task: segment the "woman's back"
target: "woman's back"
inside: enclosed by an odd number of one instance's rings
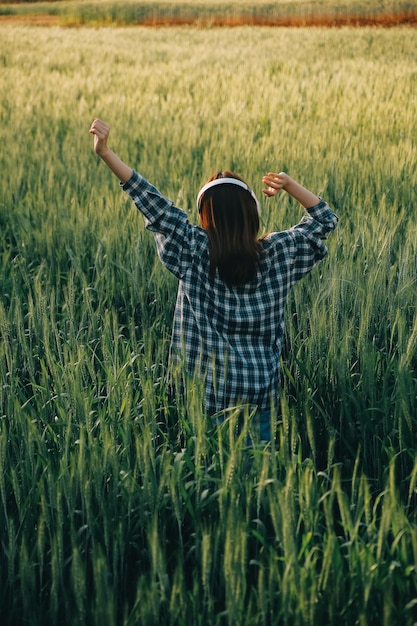
[[[255,276],[251,281],[240,285],[229,285],[221,279],[218,271],[210,275],[209,244],[207,234],[201,227],[189,225],[182,234],[183,243],[187,239],[187,253],[183,251],[181,257],[183,266],[174,318],[172,341],[172,355],[181,354],[185,355],[187,371],[206,378],[207,409],[212,414],[244,402],[263,410],[269,410],[272,395],[277,398],[280,375],[280,355],[284,329],[284,306],[292,285],[312,269],[325,256],[327,249],[320,237],[327,227],[317,220],[305,220],[291,230],[273,233],[260,241],[259,259]],[[324,202],[316,210],[332,221],[334,215]],[[162,254],[162,259],[173,272],[173,267]]]

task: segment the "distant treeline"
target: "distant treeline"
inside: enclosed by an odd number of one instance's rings
[[[414,2],[390,0],[382,5],[378,0],[371,0],[365,4],[354,0],[347,0],[343,3],[332,0],[319,4],[308,0],[296,3],[287,1],[269,2],[255,2],[233,0],[223,3],[213,0],[206,2],[175,2],[171,1],[159,2],[126,0],[112,1],[55,0],[48,2],[35,0],[7,2],[0,0],[0,16],[16,17],[18,19],[29,19],[41,16],[54,16],[61,25],[101,24],[132,25],[173,25],[230,26],[243,25],[296,26],[315,25],[319,26],[370,25],[380,25],[387,26],[417,23],[417,8]]]

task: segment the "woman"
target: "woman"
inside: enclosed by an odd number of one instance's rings
[[[269,440],[271,436],[271,411],[278,405],[281,349],[284,330],[284,306],[291,287],[311,270],[328,252],[323,240],[336,228],[337,218],[326,202],[302,186],[285,173],[268,173],[263,179],[265,196],[270,198],[283,188],[308,211],[298,224],[287,231],[271,233],[263,238],[258,237],[260,207],[255,195],[242,179],[231,172],[219,172],[200,190],[197,200],[201,226],[190,225],[185,212],[175,206],[137,172],[125,164],[108,146],[109,127],[100,119],[94,119],[89,132],[94,135],[94,151],[120,180],[122,186],[144,216],[146,227],[153,232],[160,260],[179,280],[171,343],[171,359],[184,361],[188,375],[203,377],[205,384],[206,408],[209,415],[220,417],[230,408],[239,407],[257,415],[260,440]]]

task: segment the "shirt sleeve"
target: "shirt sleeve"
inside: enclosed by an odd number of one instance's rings
[[[120,186],[129,195],[138,210],[143,214],[146,228],[154,234],[158,256],[167,269],[180,279],[184,276],[191,262],[191,250],[193,238],[193,226],[189,223],[187,215],[184,211],[176,207],[173,202],[165,197],[141,175],[134,171],[130,180]]]
[[[314,267],[318,262],[322,260],[327,253],[327,247],[323,240],[327,239],[330,233],[334,231],[338,223],[338,219],[336,215],[325,201],[321,200],[318,204],[308,209],[306,214],[297,225],[293,226],[289,231],[294,238],[295,248],[295,252],[293,266],[293,278],[294,282],[298,281]]]

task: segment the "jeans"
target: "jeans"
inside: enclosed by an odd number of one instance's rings
[[[266,410],[250,414],[248,426],[247,445],[250,447],[261,442],[266,443],[271,442],[271,411]],[[233,416],[236,418],[236,414],[232,409],[230,414],[226,412],[222,415],[217,415],[213,420],[213,424],[219,425],[224,423],[228,418]],[[242,410],[236,420],[236,434],[238,435],[241,431],[246,415]]]
[[[255,415],[252,422],[252,426],[254,430],[259,432],[259,437],[260,441],[271,441],[271,411],[261,411]]]

